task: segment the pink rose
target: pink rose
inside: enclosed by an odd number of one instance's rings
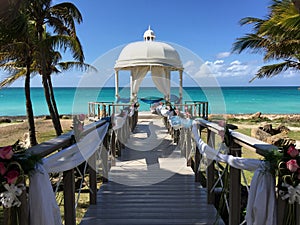
[[[4,163],[2,162],[0,162],[0,174],[3,175],[5,174],[7,170]]]
[[[84,114],[80,114],[79,113],[78,118],[80,121],[84,121],[85,119],[85,115]]]
[[[296,149],[294,145],[292,145],[288,148],[287,153],[293,158],[294,158],[299,155],[299,151]]]
[[[13,154],[13,150],[12,146],[6,146],[1,148],[0,149],[0,158],[5,159],[11,159],[14,153]]]
[[[292,159],[287,162],[286,163],[287,168],[292,172],[296,172],[298,168],[300,168],[298,165],[296,160],[294,159]]]
[[[19,175],[19,172],[15,170],[10,170],[12,171],[8,171],[5,177],[7,179],[7,183],[10,184],[15,183]]]

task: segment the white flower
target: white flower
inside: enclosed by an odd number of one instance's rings
[[[18,184],[18,185],[13,184],[9,185],[10,184],[4,184],[4,188],[5,187],[7,191],[1,193],[0,196],[0,201],[5,208],[9,208],[15,206],[19,207],[21,204],[21,203],[18,198],[18,196],[20,196],[25,188],[26,187],[22,184]]]
[[[296,202],[298,202],[299,205],[300,203],[300,184],[299,184],[295,187],[294,187],[291,185],[285,183],[284,182],[282,186],[287,187],[288,191],[288,192],[284,194],[285,193],[280,193],[281,197],[283,200],[288,199],[289,203],[292,204]]]

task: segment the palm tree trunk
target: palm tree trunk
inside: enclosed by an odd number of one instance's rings
[[[55,113],[53,109],[53,108],[52,104],[49,90],[49,86],[47,76],[43,75],[42,76],[42,81],[44,89],[45,98],[48,106],[49,111],[52,121],[53,125],[55,129],[57,137],[58,136],[60,136],[62,132],[60,127],[58,126],[57,122],[59,119]]]
[[[32,106],[30,90],[30,64],[27,65],[27,70],[25,80],[25,90],[26,102],[26,106],[27,118],[29,127],[29,131],[30,145],[32,146],[37,145],[36,134],[35,129],[34,116]]]
[[[60,117],[57,107],[55,98],[54,93],[53,87],[52,85],[51,76],[49,76],[51,75],[47,76],[48,83],[50,95],[51,100],[54,112],[56,115],[57,121],[56,121],[58,128],[59,128],[61,133],[63,133],[63,132],[60,121]]]
[[[299,14],[300,12],[300,0],[292,0],[293,3],[298,12]]]

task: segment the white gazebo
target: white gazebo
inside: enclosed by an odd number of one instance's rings
[[[130,71],[130,100],[133,102],[137,101],[137,95],[140,85],[146,75],[150,70],[152,79],[157,88],[164,96],[165,100],[170,100],[171,83],[170,79],[171,71],[179,71],[179,101],[182,102],[182,81],[183,67],[178,53],[171,45],[161,42],[155,41],[155,35],[149,26],[148,30],[144,34],[144,41],[133,42],[125,46],[122,50],[114,66],[115,72],[115,93],[117,101],[120,98],[119,93],[119,71],[124,70]]]

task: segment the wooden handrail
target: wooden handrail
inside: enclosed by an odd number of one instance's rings
[[[240,157],[242,153],[242,148],[245,148],[255,152],[260,155],[264,156],[270,151],[278,149],[279,148],[275,146],[256,139],[252,137],[242,134],[236,131],[230,130],[230,134],[232,139],[232,143],[229,147],[229,154]],[[229,212],[229,225],[239,225],[241,221],[240,222],[241,198],[241,170],[237,169],[233,167],[229,167],[229,198],[228,200],[230,209]],[[199,126],[199,133],[201,138],[202,129],[207,129],[207,144],[215,149],[215,136],[225,129],[224,128],[215,123],[202,119],[197,119]],[[215,195],[213,191],[211,191],[212,187],[216,181],[215,178],[216,171],[215,170],[214,163],[211,163],[208,167],[206,173],[206,184],[208,196],[207,202],[213,204],[215,199]],[[284,210],[278,210],[277,221],[278,219],[278,225],[284,224],[283,223]],[[194,168],[199,168],[200,164],[199,155],[195,154],[194,159],[193,157],[194,162],[192,164]],[[279,198],[277,200],[278,204],[278,208],[285,207],[284,201]],[[195,181],[200,181],[199,174],[198,170],[194,170],[195,172]],[[300,212],[300,207],[297,205],[295,213],[298,215]],[[296,225],[300,225],[300,218],[296,221]],[[183,132],[187,129],[183,128],[179,131]],[[188,145],[185,143],[184,148]],[[181,134],[180,137],[184,137]],[[188,140],[184,140],[187,142]]]
[[[64,182],[67,182],[69,184],[64,186],[64,211],[65,225],[76,225],[75,199],[75,186],[74,167],[73,169],[63,172],[63,176]],[[38,155],[43,158],[51,154],[54,154],[58,151],[70,146],[75,143],[74,133],[75,132],[71,131],[69,132],[45,142],[39,144],[28,149],[27,152],[29,153]],[[96,159],[95,154],[89,159],[87,159],[89,164],[89,168],[90,184],[89,183],[90,191],[90,204],[96,204],[96,195],[97,191],[96,174],[95,167],[96,163]],[[107,120],[100,120],[84,126],[84,129],[80,135],[84,136],[107,123]],[[4,225],[5,225],[10,221],[6,218],[10,214],[6,212],[10,209],[4,209]],[[19,221],[23,221],[22,224],[29,224],[24,221],[28,221],[24,215]],[[26,206],[28,200],[23,199],[22,205]],[[109,132],[105,135],[109,138]]]

